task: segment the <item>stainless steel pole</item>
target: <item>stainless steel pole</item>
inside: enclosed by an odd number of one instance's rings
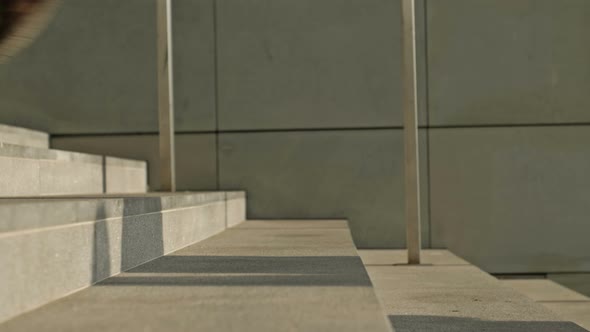
[[[402,0],[402,42],[403,64],[402,68],[403,90],[404,134],[405,158],[405,213],[407,234],[408,264],[414,265],[421,263],[421,233],[419,162],[418,129],[418,107],[416,49],[416,19],[415,0]]]
[[[171,0],[157,0],[157,48],[158,92],[159,132],[160,168],[160,190],[173,192],[176,190],[175,171],[175,147],[174,110],[173,75],[172,44]]]

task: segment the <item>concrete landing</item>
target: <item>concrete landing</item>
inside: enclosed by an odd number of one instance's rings
[[[346,221],[249,221],[202,242],[195,244],[111,278],[97,285],[0,325],[0,331],[225,331],[392,331],[377,298],[366,271],[354,245]]]
[[[572,322],[565,321],[549,310],[509,287],[505,287],[496,279],[447,251],[431,250],[424,252],[424,266],[411,266],[403,265],[406,261],[406,252],[393,250],[361,250],[360,253],[373,283],[377,294],[396,332],[415,331],[459,332],[486,331],[552,332],[564,331],[573,332],[587,331]]]
[[[528,280],[524,279],[512,280],[502,280],[503,284],[511,287],[554,312],[564,319],[572,321],[585,328],[590,330],[590,298],[584,295],[562,286],[551,280],[544,279]]]

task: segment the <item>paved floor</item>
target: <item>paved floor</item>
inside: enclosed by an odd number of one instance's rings
[[[551,280],[543,279],[527,280],[522,278],[517,280],[502,280],[502,283],[513,288],[554,312],[564,319],[572,321],[585,328],[590,330],[590,298],[558,284]]]
[[[411,266],[403,265],[406,261],[406,252],[393,250],[360,250],[360,254],[366,266],[378,296],[396,332],[417,331],[423,332],[434,331],[441,332],[506,331],[533,332],[586,331],[574,323],[565,321],[547,309],[511,288],[503,286],[501,282],[447,251],[434,250],[424,251],[424,266]]]
[[[346,222],[336,221],[299,222],[295,221],[250,221],[214,237],[143,265],[99,284],[0,325],[0,331],[238,331],[391,331],[391,327],[379,303],[367,274],[354,246]]]

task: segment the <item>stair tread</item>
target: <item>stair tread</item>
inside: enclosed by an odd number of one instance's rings
[[[4,142],[0,139],[0,157],[29,159],[48,160],[70,161],[74,162],[100,164],[107,162],[117,166],[136,167],[145,167],[147,161],[115,157],[61,150],[20,145]]]
[[[0,174],[0,196],[5,197],[32,196],[44,196],[60,194],[95,194],[107,192],[145,192],[147,188],[147,162],[137,160],[125,159],[74,152],[9,144],[0,141],[0,169],[4,170]]]
[[[152,213],[168,210],[184,208],[224,200],[226,195],[231,195],[244,198],[245,192],[185,192],[181,193],[149,193],[127,194],[112,194],[76,196],[63,195],[42,197],[0,198],[0,233],[22,231],[72,224],[76,223]]]
[[[249,221],[202,242],[195,244],[111,278],[97,285],[18,317],[0,326],[0,331],[30,331],[39,329],[61,331],[157,331],[391,331],[351,237],[346,222],[318,221],[312,226],[305,222],[289,221],[263,222]],[[326,227],[316,227],[323,222]]]
[[[18,145],[35,147],[40,148],[49,148],[49,134],[39,131],[18,127],[0,124],[0,142],[3,142]]]

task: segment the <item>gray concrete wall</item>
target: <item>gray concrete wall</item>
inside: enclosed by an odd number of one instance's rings
[[[474,261],[485,269],[499,273],[590,271],[590,246],[587,237],[590,226],[586,212],[590,203],[588,170],[590,166],[590,158],[586,142],[590,141],[590,129],[584,126],[550,127],[432,129],[430,138],[432,235],[434,247],[448,247],[467,260]]]
[[[590,27],[590,2],[583,0],[515,0],[511,1],[489,0],[447,0],[443,1],[428,1],[428,63],[430,119],[432,125],[489,125],[584,123],[590,122],[590,99],[587,94],[590,84],[589,47],[587,41],[587,32]]]
[[[138,133],[157,131],[156,64],[156,10],[155,1],[135,0],[120,1],[116,0],[64,0],[57,15],[45,33],[28,49],[8,65],[0,67],[0,123],[15,124],[56,134],[121,133]],[[213,2],[204,0],[175,0],[175,40],[177,47],[177,78],[176,113],[179,131],[213,130],[215,126],[215,83],[213,16]]]
[[[221,186],[229,188],[247,188],[249,192],[248,209],[250,216],[257,218],[286,218],[307,219],[318,218],[331,219],[340,217],[349,219],[351,231],[358,247],[376,247],[405,246],[405,230],[403,220],[403,155],[394,151],[402,151],[402,132],[398,130],[358,130],[352,131],[286,132],[278,133],[223,133],[220,138],[220,165],[219,174]],[[428,202],[427,183],[423,182],[422,195],[424,202],[423,211],[423,231],[425,245],[429,245]],[[426,177],[427,169],[424,163],[421,173]],[[426,159],[426,152],[421,156]],[[423,144],[426,137],[422,135]]]
[[[179,182],[181,189],[248,189],[250,218],[349,218],[355,240],[360,247],[403,247],[401,111],[400,106],[399,1],[377,0],[294,1],[290,0],[175,0],[175,26]],[[426,246],[448,247],[491,272],[531,272],[567,269],[587,270],[589,246],[580,237],[590,231],[584,199],[588,180],[585,140],[590,126],[589,99],[590,77],[588,31],[590,3],[583,0],[480,0],[418,1],[420,90],[423,160],[424,229]],[[0,121],[51,131],[55,147],[149,160],[152,189],[157,188],[154,52],[153,2],[66,0],[60,15],[40,41],[14,63],[0,69]],[[81,29],[76,15],[89,16]],[[117,15],[95,15],[117,8]]]
[[[447,0],[428,2],[428,73],[431,212],[432,245],[448,248],[489,271],[500,273],[529,273],[549,271],[584,272],[590,269],[590,243],[586,236],[590,231],[588,220],[589,166],[588,144],[590,119],[588,91],[590,87],[590,48],[587,42],[587,33],[590,22],[590,3],[583,0],[532,0],[494,1]]]

